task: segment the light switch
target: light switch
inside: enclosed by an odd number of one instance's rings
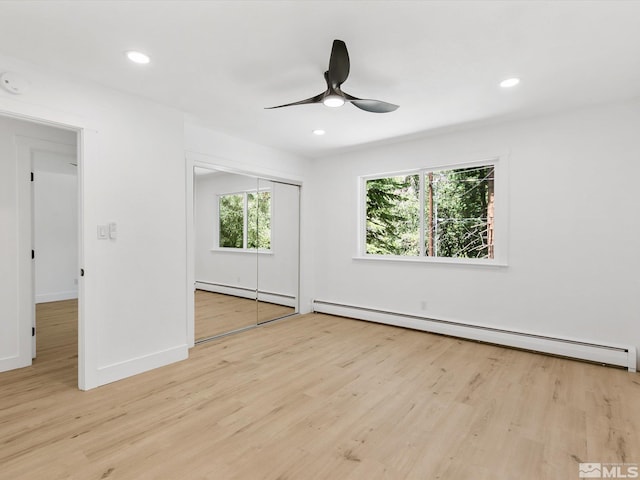
[[[110,239],[116,239],[117,237],[117,224],[114,222],[112,222],[108,224],[109,236]]]
[[[100,239],[108,239],[109,237],[109,233],[108,226],[106,225],[98,225],[97,228],[97,238]]]

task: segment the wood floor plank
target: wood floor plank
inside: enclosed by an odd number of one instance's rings
[[[299,316],[200,345],[190,351],[190,359],[86,392],[77,391],[76,303],[72,301],[38,305],[38,356],[32,367],[0,373],[0,480],[65,479],[305,479],[543,479],[578,478],[578,462],[640,462],[640,378],[625,371],[388,326],[317,314]]]
[[[295,312],[295,308],[260,301],[201,290],[195,290],[195,340],[198,341],[251,326],[268,321],[291,315]]]

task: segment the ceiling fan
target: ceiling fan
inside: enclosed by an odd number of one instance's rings
[[[323,74],[327,85],[327,90],[313,97],[296,102],[267,108],[272,109],[296,105],[320,103],[330,107],[338,107],[343,105],[348,102],[365,111],[376,113],[387,113],[396,110],[399,106],[393,104],[377,100],[367,99],[360,99],[350,95],[341,90],[341,86],[348,78],[350,67],[349,55],[345,43],[340,40],[334,40],[331,52],[328,70]]]

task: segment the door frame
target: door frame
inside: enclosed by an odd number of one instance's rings
[[[89,345],[91,326],[84,314],[85,282],[80,272],[84,270],[84,163],[88,137],[94,137],[98,130],[90,128],[86,121],[66,113],[37,108],[34,115],[34,105],[24,104],[0,104],[0,116],[8,118],[76,132],[77,185],[78,207],[78,357],[78,389],[87,390],[94,383],[86,376],[91,370],[90,366],[95,364],[94,358],[95,350]],[[24,312],[27,300],[31,303],[27,312],[34,308],[33,297],[34,285],[33,264],[28,251],[32,248],[31,228],[32,212],[27,212],[28,219],[24,219],[24,212],[18,212],[19,221],[19,238],[26,240],[26,247],[21,243],[21,253],[27,252],[23,261],[18,264],[18,296],[20,312]],[[31,332],[31,316],[23,313],[20,317],[20,321],[23,328],[26,321]],[[29,184],[29,196],[32,189]],[[31,164],[26,167],[31,171]],[[22,188],[17,184],[18,189]]]

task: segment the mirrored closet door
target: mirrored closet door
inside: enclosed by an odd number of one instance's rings
[[[299,240],[299,187],[258,178],[253,176],[216,170],[212,168],[194,167],[194,239],[195,311],[194,334],[196,343],[230,333],[242,331],[263,323],[296,313],[298,300]]]
[[[297,313],[299,249],[299,186],[259,179],[258,184],[259,191],[257,223],[263,239],[258,252],[257,273],[258,298],[257,323],[263,323],[288,316]]]

